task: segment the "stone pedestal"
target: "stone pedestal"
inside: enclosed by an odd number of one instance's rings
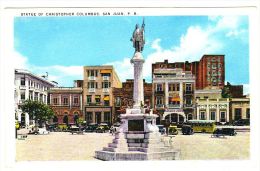
[[[175,160],[179,158],[179,151],[172,148],[173,146],[165,145],[158,130],[158,128],[155,124],[156,119],[157,115],[151,114],[136,113],[138,109],[128,109],[126,114],[121,114],[121,119],[122,123],[119,130],[116,134],[113,142],[108,144],[108,147],[104,147],[102,151],[96,151],[96,158],[103,160],[148,160]],[[139,112],[142,110],[139,108]]]

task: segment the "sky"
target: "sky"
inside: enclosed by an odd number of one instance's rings
[[[73,80],[79,79],[83,79],[83,66],[92,65],[113,65],[121,81],[133,78],[133,67],[129,62],[134,53],[134,49],[130,40],[136,24],[142,25],[143,16],[109,16],[104,17],[98,16],[88,16],[86,17],[16,17],[14,21],[14,50],[13,55],[15,68],[20,68],[27,69],[33,73],[40,75],[44,75],[48,71],[49,79],[58,82],[60,86],[73,86]],[[146,42],[144,48],[143,54],[145,61],[143,75],[147,82],[151,82],[151,64],[157,62],[163,62],[166,58],[170,62],[199,61],[204,54],[221,54],[225,55],[225,81],[234,84],[244,84],[244,94],[249,93],[249,30],[248,16],[232,16],[145,16],[145,36]]]

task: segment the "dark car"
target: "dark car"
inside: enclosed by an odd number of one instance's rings
[[[79,127],[72,125],[69,130],[70,130],[70,133],[72,134],[76,133],[74,134],[83,134],[83,131],[79,128],[81,127]]]
[[[99,133],[104,133],[109,131],[110,129],[108,125],[109,124],[103,123],[101,123],[101,125],[100,123],[96,129],[96,132]]]
[[[92,124],[88,124],[85,128],[85,132],[95,132],[97,127],[98,127],[98,125],[93,123]]]
[[[193,132],[193,128],[189,125],[183,125],[182,128],[182,134],[185,135],[191,135],[195,132]]]
[[[235,126],[246,126],[250,125],[250,119],[241,119],[236,121],[232,124]]]
[[[231,136],[235,136],[237,133],[234,128],[222,128],[222,134]]]

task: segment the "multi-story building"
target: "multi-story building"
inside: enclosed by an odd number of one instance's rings
[[[194,113],[195,105],[194,107],[195,101],[194,97],[195,83],[195,76],[189,71],[184,71],[180,68],[170,69],[172,68],[157,68],[153,70],[153,97],[154,111],[159,114],[161,120],[165,120],[171,122],[182,122],[187,120],[185,119],[192,119]]]
[[[152,64],[152,73],[153,73],[155,69],[163,68],[165,69],[169,69],[180,68],[184,71],[191,71],[192,74],[195,75],[196,81],[196,89],[203,89],[208,86],[211,87],[213,86],[223,88],[225,80],[225,70],[224,59],[224,55],[203,55],[203,57],[199,60],[201,61],[187,62],[189,61],[184,62],[180,62],[168,63],[168,59],[163,62],[157,62],[154,64]]]
[[[206,87],[217,87],[222,88],[224,87],[225,77],[225,70],[224,59],[224,55],[203,55],[199,63],[199,73],[197,77],[198,77],[198,84],[197,89],[203,89]]]
[[[230,117],[232,121],[236,121],[242,119],[250,119],[250,99],[248,95],[247,97],[241,98],[231,98],[230,101],[230,115],[231,113]]]
[[[28,100],[40,101],[46,104],[47,104],[47,99],[48,95],[47,90],[48,90],[52,87],[55,87],[56,85],[55,83],[47,80],[47,76],[43,77],[38,76],[32,73],[27,70],[17,69],[15,69],[15,90],[14,94],[15,102],[15,112],[19,122],[21,126],[29,126],[30,122],[30,119],[28,114],[26,113],[22,113],[21,109],[20,108],[24,101],[30,99]]]
[[[114,98],[113,99],[113,105],[114,103],[113,112],[114,114],[113,121],[119,121],[119,118],[120,114],[125,113],[127,107],[133,107],[133,94],[134,80],[132,79],[127,79],[125,83],[124,81],[122,84],[122,88],[113,88],[113,94]],[[147,110],[151,107],[152,97],[152,83],[148,83],[143,80],[144,90],[144,107],[148,109]]]
[[[196,116],[192,119],[203,120],[213,120],[217,122],[228,122],[230,121],[229,112],[229,98],[222,98],[221,94],[222,90],[218,88],[214,89],[215,88],[206,88],[202,90],[197,90],[195,91],[196,103]]]
[[[83,93],[82,87],[56,87],[54,88],[50,88],[49,93],[49,103],[50,107],[54,110],[55,115],[53,119],[54,124],[55,123],[64,123],[68,125],[69,124],[78,124],[78,119],[80,118],[84,119],[83,110],[83,104],[82,91]]]
[[[244,97],[243,92],[243,85],[231,85],[228,81],[226,86],[225,84],[223,91],[224,91],[223,94],[223,95],[227,96],[231,98],[242,98]]]
[[[113,96],[112,87],[119,88],[123,87],[122,86],[122,85],[113,67],[114,66],[84,66],[83,97],[85,117],[87,123],[100,123],[105,122],[111,124],[112,122],[112,116]]]

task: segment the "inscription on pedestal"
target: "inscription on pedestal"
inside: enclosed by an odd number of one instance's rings
[[[144,120],[128,120],[128,131],[144,131]]]

